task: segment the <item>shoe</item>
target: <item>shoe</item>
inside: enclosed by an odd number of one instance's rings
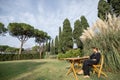
[[[82,70],[77,73],[78,74],[83,74],[83,70]]]
[[[89,75],[85,75],[84,78],[90,78],[90,76]]]

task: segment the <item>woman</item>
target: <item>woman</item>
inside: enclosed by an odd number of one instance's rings
[[[98,48],[94,47],[91,49],[93,50],[93,54],[91,55],[90,55],[89,59],[88,59],[83,62],[83,66],[81,71],[77,73],[79,74],[83,74],[84,72],[84,78],[89,78],[90,76],[90,67],[92,67],[92,65],[98,64],[100,60],[100,56],[101,57],[99,50],[98,52]]]

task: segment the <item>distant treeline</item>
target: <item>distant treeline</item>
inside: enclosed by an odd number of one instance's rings
[[[0,54],[0,61],[6,61],[17,60],[21,60],[34,59],[40,59],[40,54],[36,53],[37,54]]]

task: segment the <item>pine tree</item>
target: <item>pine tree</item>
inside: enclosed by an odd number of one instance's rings
[[[62,51],[65,52],[68,50],[73,48],[73,44],[72,33],[72,29],[70,23],[71,22],[67,19],[65,19],[63,23],[63,27],[62,38],[63,45],[62,46]]]
[[[83,29],[88,29],[86,28],[90,26],[89,25],[86,18],[84,17],[86,16],[81,16],[81,24]]]
[[[81,22],[79,21],[81,20],[76,20],[74,24],[73,36],[74,40],[77,45],[78,48],[82,49],[83,47],[83,45],[80,39],[79,38],[82,34],[83,31]]]

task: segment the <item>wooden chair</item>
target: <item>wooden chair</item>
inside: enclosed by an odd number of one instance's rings
[[[102,70],[104,61],[104,57],[105,56],[101,55],[101,59],[99,64],[95,65],[93,65],[93,73],[97,73],[98,74],[98,78],[99,78],[101,74],[105,76],[106,78],[107,76]]]

